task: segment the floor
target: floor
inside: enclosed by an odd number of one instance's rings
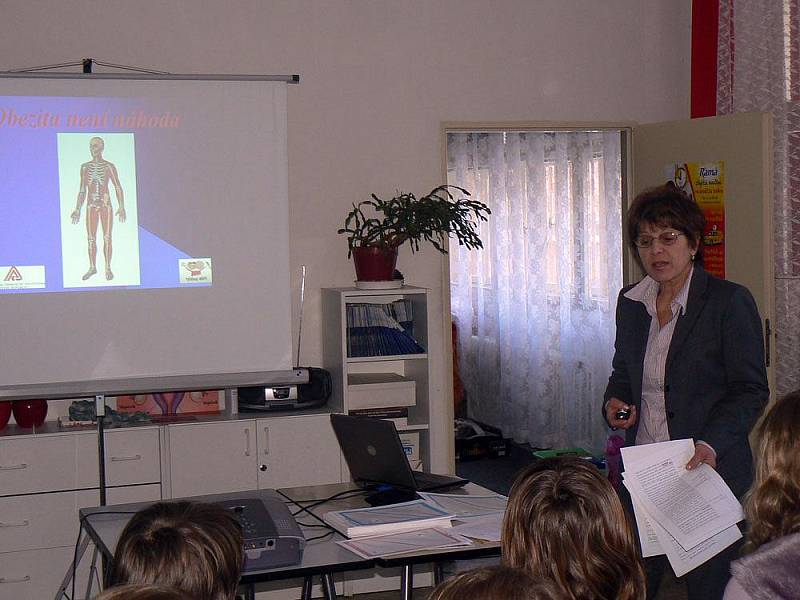
[[[532,462],[533,458],[528,448],[512,445],[508,457],[490,458],[466,461],[457,463],[457,474],[496,492],[507,494],[516,475],[520,470]],[[665,577],[656,600],[686,600],[686,594],[682,584],[670,573]],[[395,591],[359,595],[357,600],[396,600],[399,594]],[[414,600],[426,600],[431,592],[430,588],[423,588],[414,590]]]

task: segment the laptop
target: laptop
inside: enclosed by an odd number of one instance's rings
[[[360,484],[383,484],[409,491],[432,491],[450,487],[464,486],[469,480],[457,477],[413,471],[410,466],[394,423],[390,421],[366,417],[337,414],[331,414],[331,423],[345,459],[348,465],[353,481]]]

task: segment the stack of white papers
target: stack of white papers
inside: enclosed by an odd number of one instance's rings
[[[419,493],[420,500],[381,507],[326,513],[324,520],[353,539],[336,542],[340,545],[365,558],[397,555],[435,549],[451,548],[472,545],[471,539],[499,542],[502,521],[508,499],[500,494],[483,495]],[[445,530],[440,524],[446,521]]]
[[[337,542],[338,544],[363,557],[368,559],[416,552],[425,550],[465,546],[471,545],[470,539],[453,533],[450,529],[429,528],[384,535],[362,537]]]
[[[622,448],[622,454],[625,466],[623,481],[631,495],[644,558],[665,553],[677,577],[692,570],[742,537],[736,523],[744,519],[741,505],[716,471],[707,464],[701,464],[690,472],[684,468],[695,452],[694,441],[686,439]]]
[[[507,497],[500,494],[482,495],[423,493],[418,494],[428,501],[454,515],[455,523],[452,529],[454,533],[473,539],[491,542],[499,542],[501,538],[502,523],[508,501]]]
[[[327,512],[323,516],[323,520],[335,529],[349,538],[400,532],[426,528],[450,528],[453,516],[441,508],[423,500],[412,501],[384,506]]]

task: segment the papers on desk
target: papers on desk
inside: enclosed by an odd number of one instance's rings
[[[500,494],[478,495],[427,493],[419,492],[420,496],[454,515],[455,521],[452,531],[469,538],[491,542],[500,542],[502,523],[508,500],[506,496]]]
[[[504,513],[507,505],[508,498],[500,494],[482,495],[450,494],[418,492],[419,496],[449,513],[458,519],[500,514]]]
[[[338,531],[350,538],[401,532],[429,528],[450,528],[453,515],[425,500],[412,501],[384,506],[328,512],[323,515],[323,520]]]
[[[632,498],[643,553],[644,557],[665,554],[677,576],[682,576],[720,552],[740,538],[741,534],[736,524],[744,518],[741,505],[716,471],[708,465],[702,464],[689,472],[684,467],[694,454],[694,441],[686,439],[622,448],[624,464],[623,482]]]
[[[427,528],[418,530],[375,536],[371,536],[341,541],[337,543],[364,558],[370,559],[427,550],[466,546],[471,544],[470,540],[465,537],[455,534],[451,530],[438,528]]]
[[[481,495],[420,493],[421,500],[380,507],[331,512],[324,515],[325,521],[352,539],[336,542],[340,545],[365,558],[371,558],[439,549],[472,545],[471,539],[499,542],[502,522],[508,498],[499,494]],[[439,524],[445,523],[446,530]]]

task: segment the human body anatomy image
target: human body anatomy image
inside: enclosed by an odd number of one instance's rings
[[[86,287],[136,285],[140,284],[138,226],[136,196],[136,176],[133,134],[117,133],[58,134],[59,156],[59,173],[62,211],[61,216],[62,252],[64,287]],[[87,146],[91,157],[86,161]],[[77,198],[75,193],[77,180]]]
[[[79,224],[82,206],[86,201],[86,230],[88,238],[88,252],[89,268],[81,279],[85,281],[96,274],[97,238],[98,223],[102,229],[103,241],[103,252],[105,271],[105,279],[110,281],[114,277],[111,265],[113,246],[112,240],[113,218],[114,213],[121,223],[127,221],[124,203],[124,193],[114,164],[104,159],[102,154],[105,146],[102,137],[92,137],[89,144],[92,160],[81,165],[80,172],[80,186],[75,210],[71,214],[71,224]],[[110,196],[109,181],[115,189],[118,209],[114,212]]]

